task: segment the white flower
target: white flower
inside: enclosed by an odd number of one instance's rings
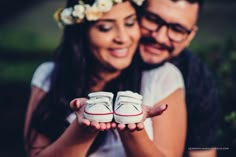
[[[55,13],[54,18],[59,22],[64,25],[70,25],[75,23],[79,23],[83,22],[85,18],[89,21],[95,21],[102,17],[104,13],[110,11],[114,5],[124,2],[124,0],[93,0],[95,1],[93,5],[86,4],[85,1],[81,0],[78,0],[78,4],[77,4],[73,7],[62,9],[59,10]],[[140,6],[143,4],[144,0],[132,0],[136,5]]]
[[[73,19],[71,15],[72,11],[72,8],[65,8],[61,13],[61,19],[64,24],[73,24]]]
[[[107,12],[107,11],[111,10],[113,4],[112,0],[96,0],[95,4],[99,10],[103,12]]]
[[[141,6],[143,4],[144,0],[133,0],[133,2],[137,4],[139,6]]]
[[[115,4],[116,3],[120,3],[124,0],[113,0]]]
[[[74,12],[73,10],[72,14],[74,17],[78,17],[79,19],[83,19],[85,15],[85,9],[83,5],[75,5],[74,8]]]
[[[103,14],[96,6],[96,5],[91,6],[89,5],[85,5],[85,15],[88,21],[94,21],[98,19],[103,16]]]

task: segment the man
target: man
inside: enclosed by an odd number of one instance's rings
[[[146,4],[143,9],[140,20],[142,37],[140,45],[140,53],[144,62],[153,67],[153,65],[159,65],[165,61],[168,60],[176,65],[182,73],[185,82],[186,92],[186,98],[188,117],[188,125],[185,156],[196,157],[212,157],[216,156],[216,149],[214,149],[216,142],[217,121],[219,108],[218,97],[212,75],[207,67],[195,56],[186,49],[194,37],[198,29],[196,24],[200,10],[202,6],[202,0],[147,0]]]

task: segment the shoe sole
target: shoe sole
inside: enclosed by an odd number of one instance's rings
[[[134,115],[122,115],[115,113],[114,114],[114,118],[117,123],[129,124],[134,123],[138,123],[142,121],[143,117],[143,113],[138,114]]]
[[[84,112],[84,117],[89,120],[91,121],[102,122],[111,122],[113,118],[113,113],[89,113],[85,111]]]

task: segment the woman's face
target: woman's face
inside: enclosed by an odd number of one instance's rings
[[[140,32],[139,28],[136,14],[135,10],[130,3],[129,1],[114,5],[109,12],[105,13],[103,17],[98,20],[94,25],[92,25],[89,31],[89,36],[90,44],[91,51],[97,60],[106,67],[114,69],[121,70],[129,66],[131,62],[135,52],[138,42],[140,38]]]

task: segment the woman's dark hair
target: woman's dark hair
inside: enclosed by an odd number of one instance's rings
[[[85,22],[80,24],[68,26],[65,26],[62,40],[58,48],[56,49],[54,59],[55,67],[50,77],[51,86],[49,91],[40,102],[33,114],[30,124],[30,128],[34,128],[34,129],[50,138],[51,142],[55,141],[64,131],[69,124],[65,120],[68,115],[72,112],[69,106],[69,102],[73,99],[79,97],[86,97],[91,92],[91,88],[95,83],[94,78],[98,79],[96,68],[99,63],[93,56],[89,49],[87,33],[93,22]],[[136,92],[140,92],[141,72],[139,65],[140,59],[139,53],[136,53],[130,66],[124,70],[122,72],[120,76],[106,84],[104,91],[113,92],[115,95],[118,91],[129,90]],[[100,140],[104,140],[105,131],[98,135],[89,152],[90,153],[95,151],[102,143]],[[26,144],[32,149],[31,143],[36,139],[32,135],[32,129],[28,133],[26,139]],[[68,0],[67,7],[72,6],[78,3],[78,0]]]

